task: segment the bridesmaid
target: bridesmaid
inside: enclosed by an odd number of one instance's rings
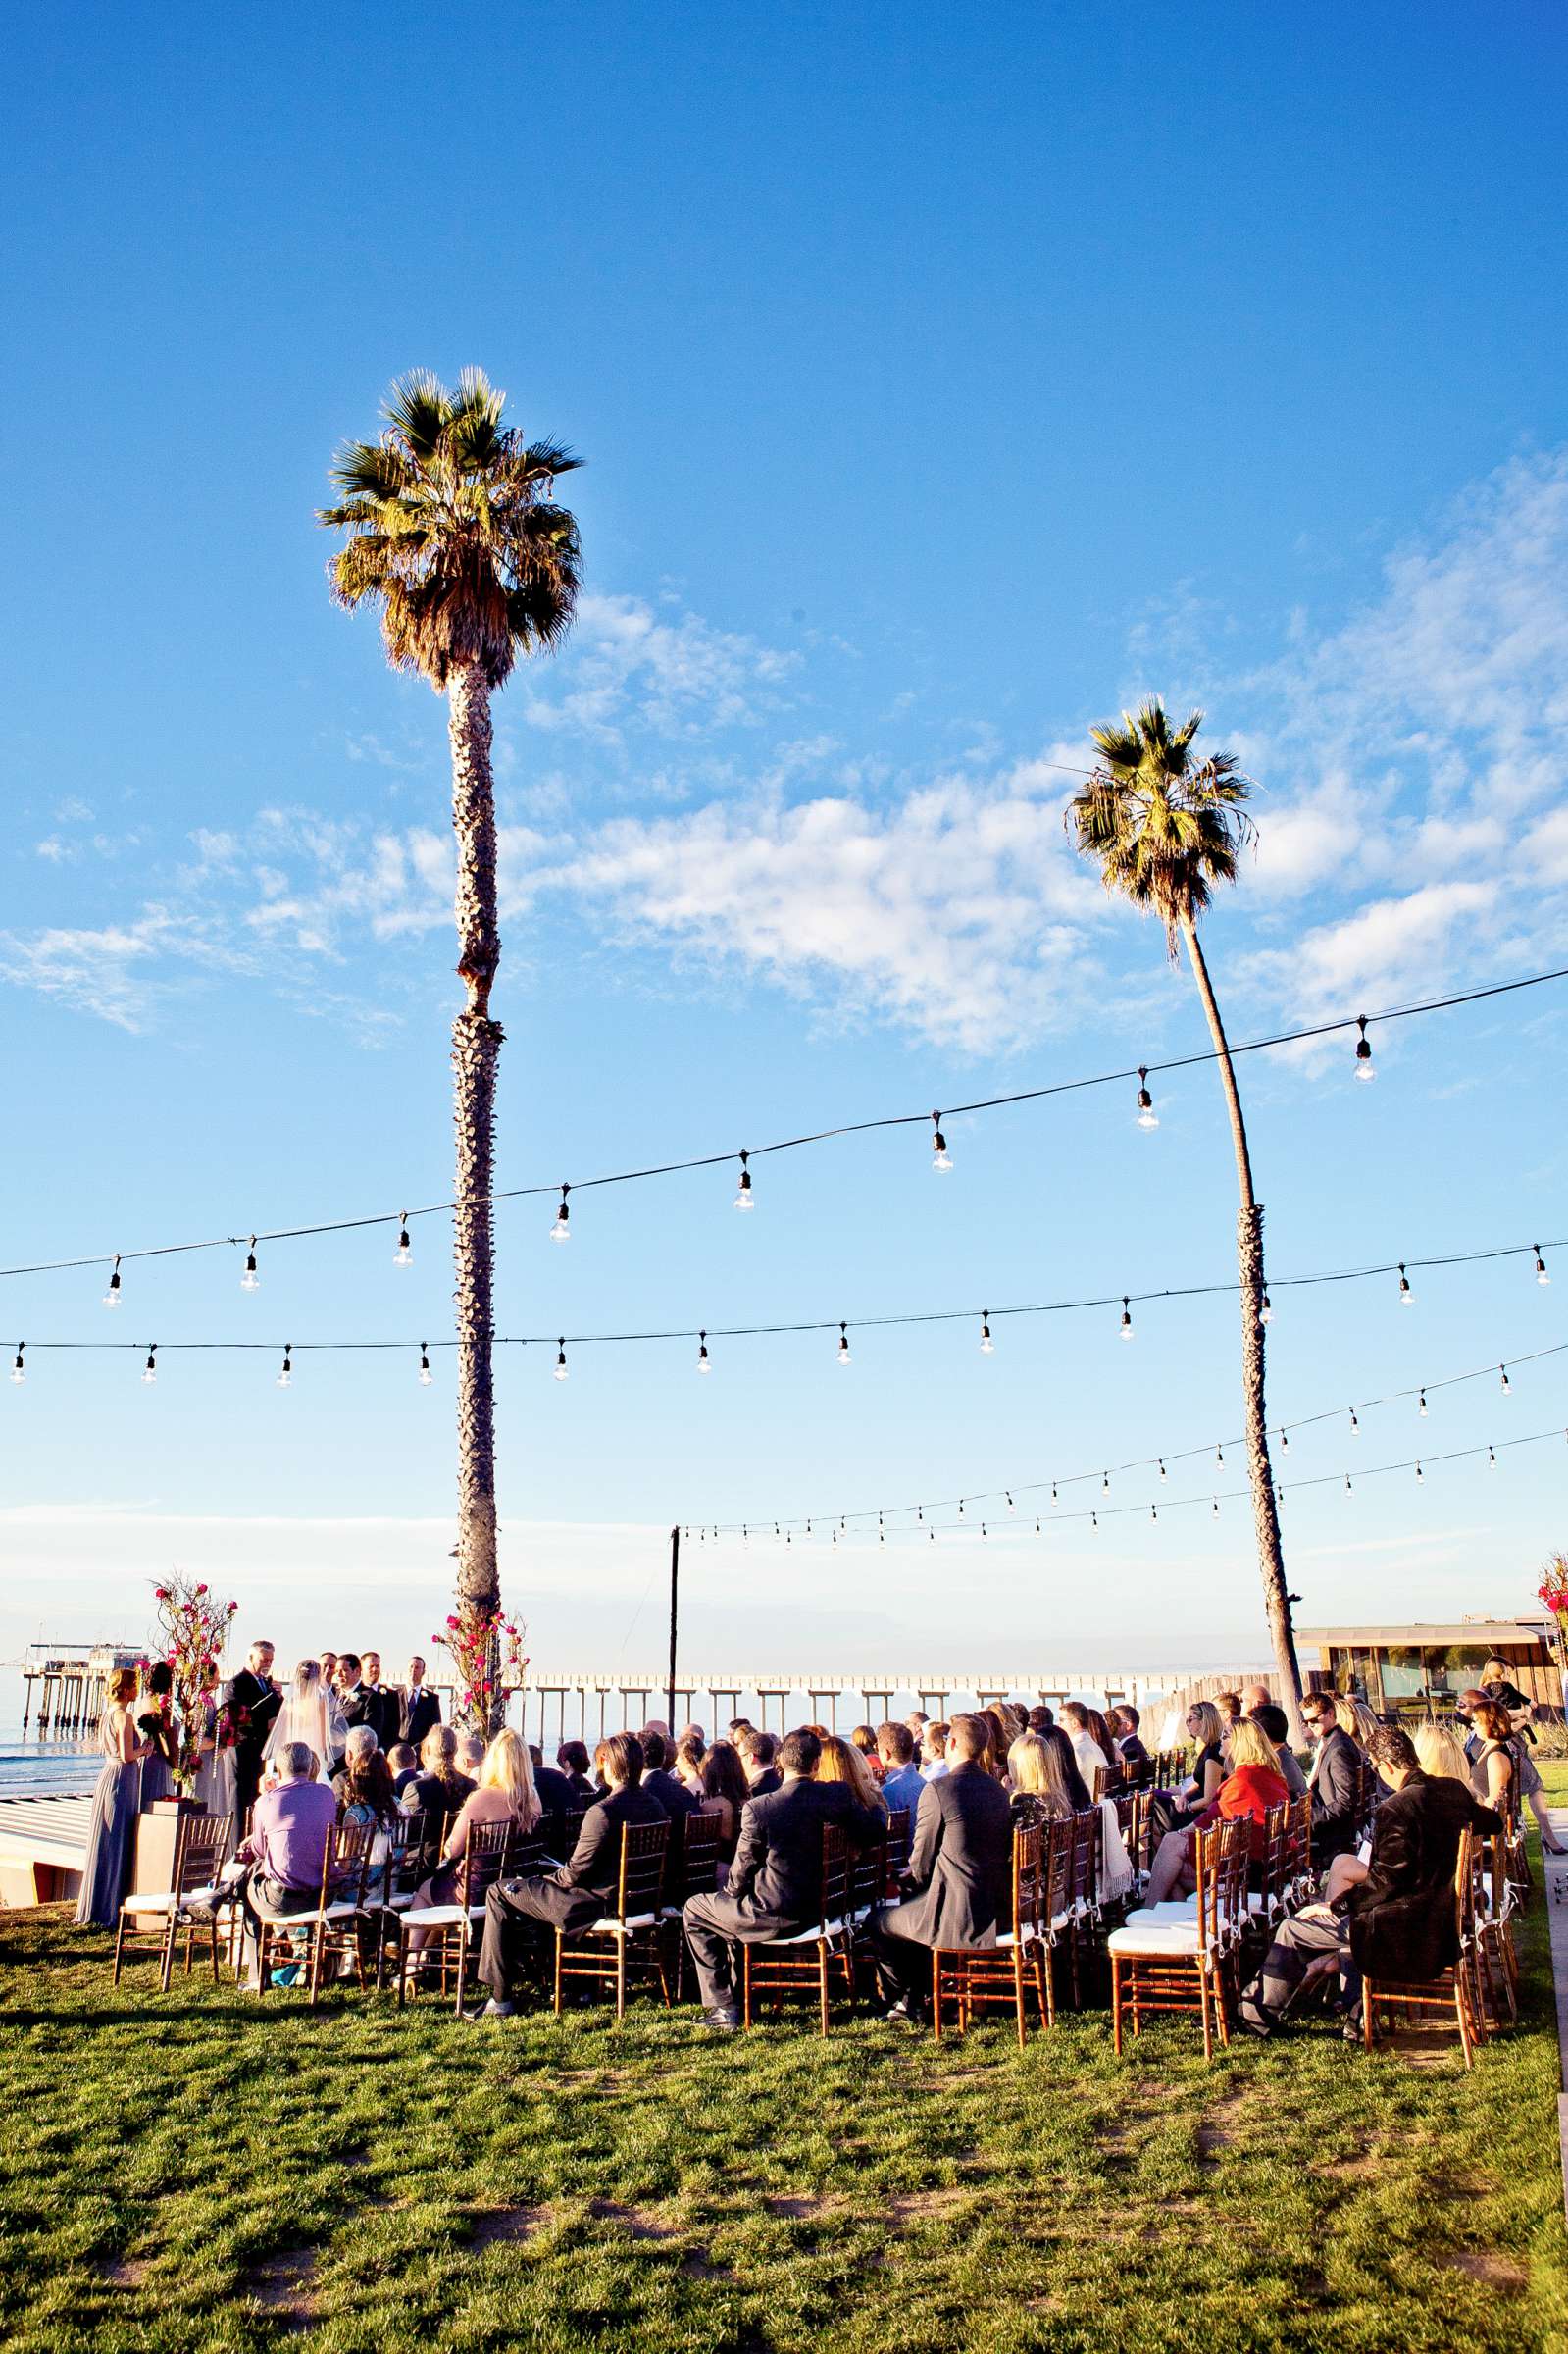
[[[149,1747],[140,1737],[131,1713],[139,1685],[135,1668],[113,1670],[107,1682],[108,1702],[100,1725],[100,1742],[105,1761],[95,1794],[93,1816],[76,1919],[77,1926],[115,1927],[131,1873],[134,1837],[140,1800],[141,1762]]]
[[[145,1812],[155,1800],[166,1798],[172,1793],[175,1757],[172,1700],[175,1673],[167,1661],[154,1662],[146,1676],[146,1701],[137,1714],[137,1730],[145,1746],[140,1795],[140,1809]]]
[[[200,1705],[201,1715],[200,1760],[195,1786],[195,1799],[211,1816],[231,1815],[234,1801],[234,1730],[229,1713],[219,1700],[217,1667],[202,1671]]]

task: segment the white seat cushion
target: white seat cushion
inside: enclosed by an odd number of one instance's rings
[[[764,1947],[771,1946],[792,1947],[828,1941],[842,1934],[847,1923],[841,1919],[835,1919],[818,1926],[813,1926],[785,1937],[777,1937],[758,1942]]]
[[[175,1908],[177,1901],[172,1892],[140,1893],[126,1899],[121,1908],[123,1914],[166,1913]]]
[[[1189,1900],[1164,1900],[1156,1905],[1138,1908],[1129,1912],[1123,1925],[1129,1927],[1138,1927],[1159,1923],[1196,1919],[1196,1897]]]
[[[623,1919],[619,1917],[606,1916],[593,1922],[582,1932],[568,1932],[575,1933],[622,1935],[633,1930],[655,1925],[658,1918],[653,1912]]]
[[[468,1915],[464,1907],[455,1904],[415,1908],[404,1915],[405,1923],[410,1929],[459,1926],[467,1920]]]
[[[1011,1948],[1021,1941],[1026,1945],[1038,1939],[1042,1932],[1037,1925],[1030,1925],[1020,1934],[1013,1932],[1000,1933],[994,1940],[994,1947],[999,1948]]]
[[[1202,1951],[1196,1919],[1185,1922],[1175,1920],[1149,1923],[1139,1927],[1125,1926],[1112,1932],[1107,1942],[1110,1952],[1130,1955],[1146,1954],[1152,1957],[1197,1958]]]

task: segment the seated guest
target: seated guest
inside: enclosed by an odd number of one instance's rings
[[[1334,1694],[1313,1694],[1303,1704],[1303,1718],[1316,1751],[1307,1778],[1312,1804],[1312,1857],[1320,1869],[1339,1855],[1352,1851],[1356,1847],[1360,1754],[1355,1743],[1342,1727]]]
[[[1226,1733],[1242,1718],[1243,1711],[1240,1695],[1235,1691],[1226,1691],[1217,1695],[1214,1704],[1220,1715]]]
[[[663,1736],[654,1732],[646,1732],[641,1737],[644,1766],[641,1781],[642,1789],[656,1799],[670,1818],[683,1817],[695,1812],[701,1802],[669,1767],[670,1748]]]
[[[1419,1765],[1430,1779],[1450,1778],[1460,1780],[1468,1790],[1471,1786],[1471,1765],[1457,1736],[1446,1726],[1430,1720],[1419,1723],[1411,1736]]]
[[[400,1803],[405,1813],[420,1812],[456,1815],[476,1786],[472,1778],[460,1771],[457,1765],[458,1735],[453,1727],[439,1723],[431,1728],[421,1746],[419,1773],[406,1789]]]
[[[907,1725],[889,1720],[880,1725],[876,1736],[879,1756],[883,1768],[882,1793],[889,1810],[899,1807],[907,1810],[913,1821],[925,1784],[915,1762],[915,1741]]]
[[[675,1774],[699,1802],[703,1796],[702,1781],[702,1762],[706,1754],[706,1745],[699,1733],[689,1729],[677,1744],[674,1767]]]
[[[1029,1729],[1033,1732],[1041,1734],[1053,1728],[1055,1721],[1054,1713],[1048,1704],[1038,1703],[1031,1708],[1028,1713]]]
[[[1289,1723],[1285,1711],[1272,1703],[1265,1703],[1249,1711],[1249,1719],[1259,1725],[1274,1748],[1276,1766],[1286,1783],[1290,1798],[1293,1800],[1306,1796],[1308,1787],[1306,1777],[1289,1742]]]
[[[589,1756],[585,1745],[580,1739],[562,1742],[557,1752],[556,1766],[568,1785],[571,1805],[575,1808],[594,1804],[600,1794],[589,1774]]]
[[[677,1748],[683,1740],[693,1739],[705,1748],[706,1742],[705,1728],[695,1721],[691,1721],[682,1728],[676,1742]],[[731,1734],[731,1738],[737,1738],[736,1734]]]
[[[1070,1701],[1064,1704],[1061,1713],[1062,1723],[1072,1744],[1081,1778],[1088,1791],[1092,1794],[1095,1772],[1100,1769],[1109,1769],[1112,1764],[1112,1745],[1107,1728],[1103,1743],[1091,1724],[1091,1714],[1103,1729],[1105,1721],[1084,1704]]]
[[[1511,1679],[1506,1663],[1493,1656],[1485,1663],[1481,1670],[1480,1685],[1484,1695],[1508,1712],[1511,1719],[1511,1729],[1519,1730],[1533,1714],[1533,1704]]]
[[[1216,1704],[1200,1700],[1188,1709],[1186,1719],[1187,1734],[1197,1750],[1191,1772],[1180,1795],[1183,1810],[1189,1815],[1200,1811],[1212,1802],[1226,1774],[1223,1746],[1227,1730],[1226,1721]]]
[[[724,1893],[692,1895],[684,1904],[683,1920],[709,2026],[730,2031],[740,2024],[730,1952],[735,1942],[766,1942],[804,1929],[822,1919],[822,1833],[826,1824],[840,1824],[853,1845],[866,1845],[882,1830],[883,1812],[859,1804],[847,1783],[825,1783],[814,1779],[822,1753],[816,1734],[802,1728],[786,1735],[778,1753],[783,1784],[778,1792],[751,1801],[742,1812],[739,1843]]]
[[[418,1778],[419,1761],[416,1747],[405,1741],[399,1741],[387,1754],[387,1765],[391,1774],[394,1801],[400,1803],[406,1790]]]
[[[1162,1839],[1151,1869],[1146,1900],[1149,1905],[1189,1894],[1196,1884],[1192,1856],[1194,1834],[1222,1819],[1249,1818],[1251,1825],[1251,1856],[1254,1863],[1261,1862],[1265,1851],[1265,1828],[1268,1810],[1284,1803],[1289,1792],[1276,1761],[1273,1746],[1256,1720],[1241,1719],[1235,1724],[1230,1737],[1231,1769],[1210,1805],[1198,1814],[1190,1828],[1172,1828]]]
[[[541,1818],[541,1806],[534,1787],[530,1751],[516,1731],[505,1727],[488,1746],[480,1766],[478,1783],[451,1824],[436,1871],[417,1891],[409,1912],[454,1903],[459,1896],[462,1861],[467,1854],[471,1832],[480,1825],[509,1824],[524,1838],[534,1831]],[[419,1950],[427,1938],[410,1923],[410,1950]]]
[[[993,1707],[986,1706],[975,1712],[986,1729],[986,1742],[983,1758],[977,1759],[998,1783],[1005,1781],[1005,1760],[1009,1737],[999,1712]]]
[[[1483,1836],[1500,1831],[1501,1817],[1477,1804],[1459,1780],[1426,1775],[1408,1736],[1398,1728],[1378,1725],[1368,1738],[1368,1752],[1389,1793],[1374,1815],[1370,1859],[1363,1876],[1334,1901],[1308,1906],[1279,1926],[1258,1977],[1242,1992],[1239,2021],[1259,2036],[1270,2034],[1306,1981],[1337,1972],[1349,2034],[1357,2024],[1362,1977],[1414,1984],[1431,1982],[1457,1958],[1457,1928],[1453,1882],[1460,1836],[1466,1826]]]
[[[255,1927],[254,1903],[259,1902],[271,1915],[314,1912],[321,1895],[328,1853],[337,1822],[337,1802],[330,1788],[320,1779],[321,1765],[316,1753],[303,1743],[290,1741],[275,1754],[276,1782],[255,1800],[249,1834],[237,1851],[238,1860],[254,1867],[244,1881],[243,1900]]]
[[[878,1739],[876,1731],[866,1722],[852,1727],[849,1739],[853,1746],[865,1759],[872,1778],[880,1784],[883,1772],[882,1761],[878,1753]],[[820,1727],[819,1738],[826,1738]]]
[[[1477,1799],[1501,1814],[1521,1811],[1521,1802],[1528,1800],[1539,1824],[1543,1848],[1550,1853],[1564,1852],[1546,1814],[1539,1771],[1513,1728],[1510,1711],[1499,1701],[1485,1696],[1473,1703],[1469,1716],[1476,1736],[1469,1776]]]
[[[1008,1754],[1008,1772],[1011,1785],[1010,1811],[1015,1828],[1033,1828],[1053,1819],[1071,1816],[1074,1811],[1058,1749],[1040,1735],[1030,1731],[1014,1742]]]
[[[754,1729],[749,1718],[738,1716],[729,1720],[724,1737],[733,1746],[737,1746],[741,1737]],[[696,1735],[697,1741],[705,1748],[705,1738],[701,1726],[692,1726],[686,1729]]]
[[[1340,1694],[1336,1697],[1336,1707],[1340,1724],[1357,1746],[1364,1751],[1369,1734],[1378,1727],[1380,1720],[1363,1699],[1355,1695]]]
[[[555,1928],[584,1927],[615,1902],[618,1890],[623,1832],[627,1826],[669,1822],[659,1803],[640,1788],[643,1756],[635,1736],[622,1732],[598,1744],[594,1761],[607,1794],[587,1810],[572,1858],[550,1870],[510,1877],[491,1887],[486,1898],[486,1919],[478,1973],[491,1996],[481,2017],[509,2017],[516,2008],[512,1992],[529,1955],[544,1951]]]
[[[1074,1743],[1063,1726],[1054,1724],[1039,1736],[1055,1756],[1063,1787],[1067,1790],[1074,1812],[1087,1811],[1093,1803],[1090,1791],[1080,1772]]]
[[[777,1767],[778,1741],[772,1734],[753,1728],[741,1737],[737,1746],[751,1798],[770,1796],[782,1786],[782,1777]]]
[[[1260,1709],[1274,1707],[1272,1694],[1267,1685],[1259,1682],[1244,1686],[1240,1696],[1244,1715],[1255,1715]]]
[[[946,1719],[928,1720],[921,1742],[920,1759],[921,1779],[926,1782],[941,1778],[949,1771],[946,1753],[950,1725]]]
[[[459,1733],[456,1760],[458,1771],[477,1784],[479,1773],[486,1752],[486,1743],[482,1735],[471,1729]]]
[[[344,1766],[333,1779],[333,1789],[342,1809],[342,1819],[349,1823],[374,1824],[386,1820],[393,1811],[394,1803],[388,1760],[380,1748],[374,1728],[366,1723],[349,1729],[345,1736]]]
[[[886,1821],[890,1808],[885,1793],[873,1776],[870,1760],[861,1749],[831,1733],[823,1738],[817,1779],[824,1783],[843,1782],[861,1807],[875,1810],[882,1821]]]
[[[916,1820],[902,1902],[874,1915],[870,1935],[874,1966],[889,2018],[913,2020],[925,2016],[930,1994],[933,1949],[992,1944],[998,1931],[1010,1928],[1013,1818],[1007,1795],[981,1764],[987,1730],[975,1714],[953,1717],[948,1740],[949,1773],[925,1789]]]
[[[1148,1753],[1139,1735],[1140,1714],[1138,1709],[1130,1704],[1122,1703],[1111,1711],[1110,1727],[1122,1762],[1129,1766],[1140,1766],[1148,1761]]]
[[[720,1823],[719,1856],[726,1866],[733,1856],[739,1833],[741,1812],[752,1796],[736,1748],[729,1741],[716,1741],[705,1755],[702,1766],[701,1810],[705,1815],[716,1815]]]
[[[922,1709],[917,1708],[909,1713],[904,1721],[918,1750],[926,1727],[931,1720],[929,1714]]]

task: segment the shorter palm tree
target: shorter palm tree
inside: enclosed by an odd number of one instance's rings
[[[1275,1486],[1267,1437],[1265,1394],[1263,1211],[1255,1197],[1247,1138],[1232,1055],[1198,934],[1197,919],[1209,907],[1215,884],[1235,881],[1238,852],[1255,834],[1243,805],[1252,788],[1231,754],[1222,751],[1196,761],[1191,750],[1204,715],[1196,710],[1174,731],[1159,700],[1090,733],[1099,758],[1086,784],[1073,797],[1065,816],[1082,852],[1097,861],[1105,887],[1162,920],[1172,961],[1185,946],[1214,1044],[1231,1127],[1239,1198],[1238,1232],[1246,1447],[1265,1608],[1293,1740],[1300,1742],[1300,1687]]]

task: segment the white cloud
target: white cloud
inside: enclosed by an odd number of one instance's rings
[[[228,945],[227,926],[215,926],[195,914],[150,905],[132,922],[94,929],[47,928],[28,938],[10,932],[0,933],[0,979],[25,986],[133,1033],[144,1028],[173,984],[159,975],[164,963],[237,971],[253,969],[248,958]]]
[[[683,607],[662,615],[643,599],[628,595],[585,594],[580,601],[575,627],[561,653],[549,663],[525,666],[516,679],[525,720],[538,730],[577,730],[595,737],[615,737],[627,724],[639,724],[658,734],[693,738],[724,728],[754,725],[785,708],[788,681],[799,666],[799,655],[766,646],[750,636],[720,630]]]
[[[1305,1019],[1331,1009],[1342,1010],[1353,1000],[1374,1005],[1420,993],[1444,977],[1457,953],[1484,946],[1489,922],[1497,909],[1501,887],[1496,882],[1448,882],[1370,903],[1344,919],[1309,930],[1290,950],[1264,952],[1254,959],[1253,971],[1272,981]]]

